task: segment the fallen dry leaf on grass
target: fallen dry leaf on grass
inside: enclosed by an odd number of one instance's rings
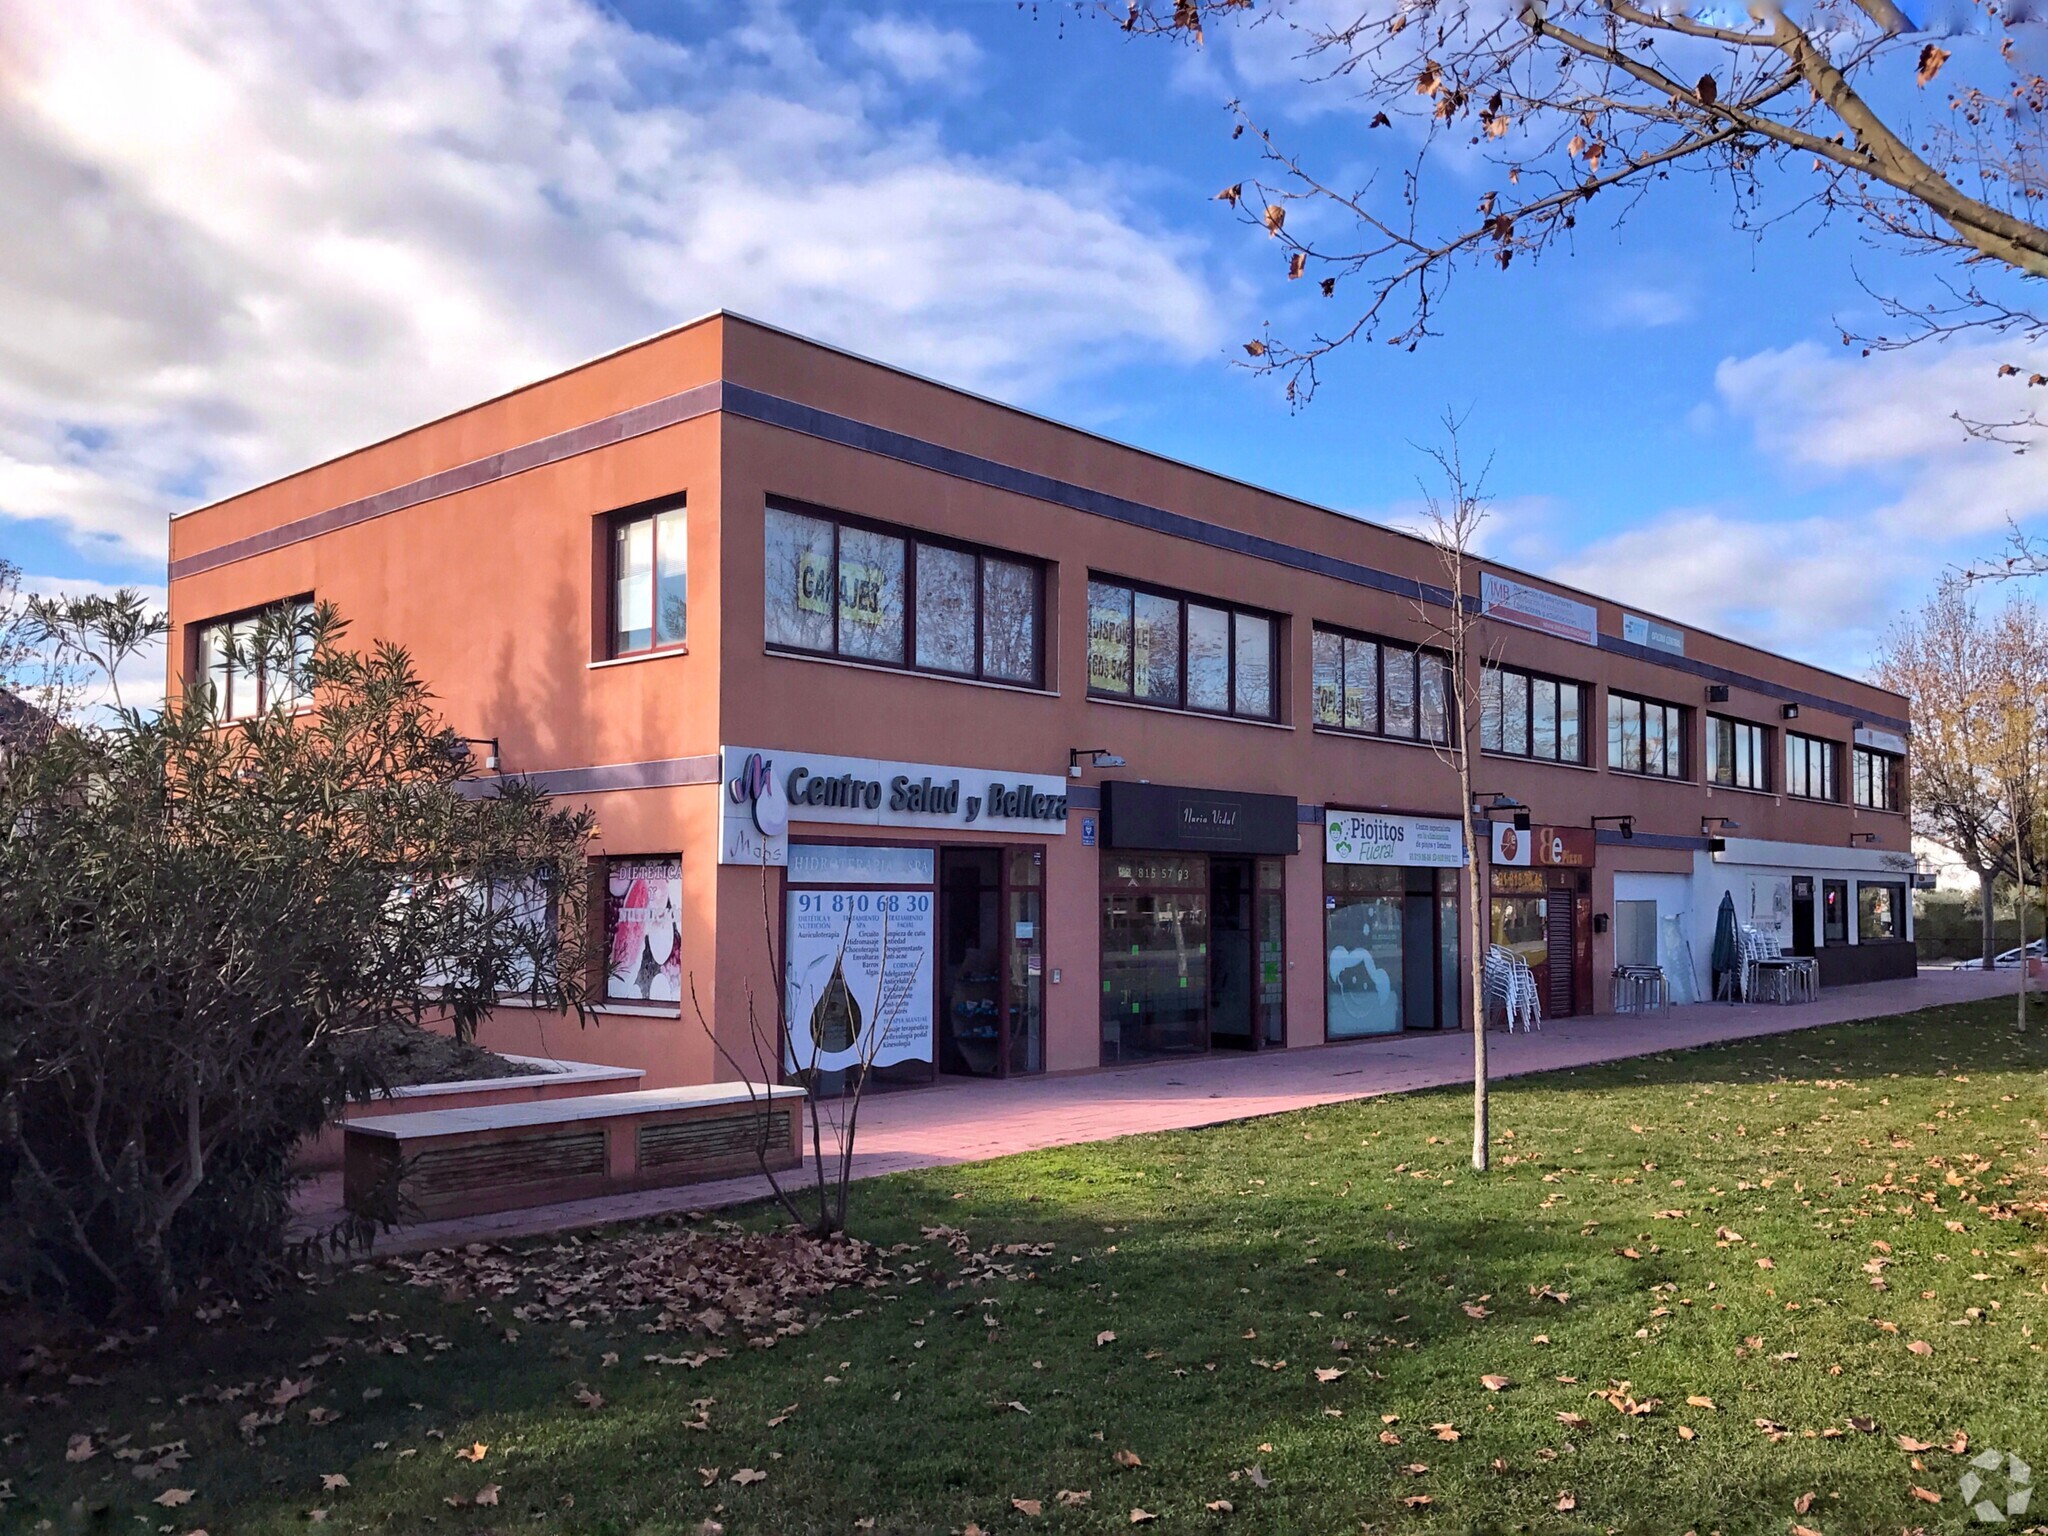
[[[1932,1345],[1923,1340],[1912,1340],[1907,1347],[1910,1352],[1920,1356],[1930,1356],[1933,1352]]]
[[[1576,1496],[1569,1491],[1561,1490],[1553,1507],[1556,1512],[1571,1512],[1577,1509]]]
[[[1314,1373],[1317,1381],[1324,1384],[1332,1383],[1340,1379],[1347,1374],[1345,1368],[1329,1367],[1316,1368]]]
[[[594,1411],[603,1407],[605,1400],[602,1394],[594,1391],[585,1386],[578,1385],[574,1391],[574,1395],[578,1403],[587,1410]]]
[[[1136,1525],[1154,1522],[1158,1517],[1154,1514],[1137,1507],[1130,1509],[1129,1518],[1129,1524]]]
[[[1432,1496],[1425,1494],[1404,1497],[1402,1501],[1405,1508],[1416,1509],[1427,1508],[1433,1504]]]
[[[1710,1396],[1697,1395],[1689,1395],[1686,1399],[1687,1406],[1709,1410],[1716,1410],[1716,1404]]]
[[[1234,1512],[1234,1506],[1229,1499],[1217,1499],[1208,1502],[1204,1505],[1206,1510],[1213,1513],[1228,1514]]]
[[[1677,1429],[1678,1436],[1683,1441],[1690,1443],[1697,1437],[1694,1430],[1688,1426],[1680,1425]]]
[[[151,1501],[161,1507],[174,1508],[189,1503],[196,1495],[195,1489],[166,1488]]]
[[[1485,1374],[1480,1378],[1483,1386],[1490,1392],[1498,1392],[1506,1390],[1514,1385],[1512,1379],[1504,1375],[1494,1374]]]
[[[717,1482],[720,1474],[720,1469],[715,1467],[699,1467],[695,1470],[700,1478],[700,1486],[709,1487]]]
[[[466,1448],[458,1448],[455,1453],[457,1459],[467,1462],[474,1463],[481,1462],[487,1454],[489,1447],[486,1443],[477,1442]]]
[[[1795,1522],[1791,1528],[1791,1536],[1822,1536],[1822,1533],[1815,1529]]]
[[[1112,1457],[1116,1464],[1127,1469],[1142,1466],[1142,1459],[1134,1452],[1127,1449],[1118,1449]]]
[[[337,1491],[348,1489],[351,1485],[347,1475],[340,1473],[321,1474],[321,1480],[322,1491]]]
[[[1095,1338],[1095,1343],[1098,1348],[1115,1342],[1117,1336],[1115,1331],[1105,1330],[1098,1333]]]
[[[87,1434],[74,1434],[68,1439],[65,1457],[67,1463],[81,1463],[90,1459],[98,1453],[98,1449],[95,1445],[91,1436]]]
[[[1012,1497],[1011,1504],[1013,1509],[1027,1516],[1036,1517],[1042,1513],[1042,1501],[1034,1498],[1020,1498]]]
[[[1910,1453],[1915,1454],[1935,1449],[1934,1443],[1919,1440],[1908,1435],[1901,1434],[1896,1437],[1896,1444],[1900,1450]]]
[[[1808,1491],[1795,1498],[1793,1506],[1795,1513],[1803,1515],[1809,1512],[1817,1498],[1817,1494],[1812,1491]]]
[[[1942,1496],[1937,1492],[1915,1485],[1909,1488],[1910,1494],[1914,1499],[1932,1504],[1938,1504],[1942,1502]]]
[[[1445,1442],[1456,1442],[1462,1438],[1462,1434],[1450,1422],[1432,1424],[1431,1428],[1437,1440]]]
[[[501,1485],[489,1484],[480,1489],[473,1497],[472,1504],[481,1507],[497,1507],[500,1501]]]
[[[768,1475],[765,1471],[749,1468],[740,1468],[732,1475],[730,1481],[734,1484],[741,1486],[749,1486],[766,1480]]]

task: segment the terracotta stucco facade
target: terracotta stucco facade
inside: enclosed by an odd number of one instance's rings
[[[1291,797],[1302,809],[1299,851],[1284,859],[1285,1045],[1319,1045],[1326,1038],[1323,806],[1456,817],[1454,770],[1432,747],[1320,729],[1313,718],[1312,631],[1318,623],[1426,645],[1430,627],[1404,586],[1441,580],[1437,552],[1412,538],[1119,445],[733,316],[717,315],[174,521],[171,542],[172,682],[192,667],[196,625],[305,593],[337,604],[359,640],[390,638],[408,647],[458,733],[499,739],[505,772],[531,774],[597,810],[603,856],[681,854],[680,962],[730,1048],[743,1052],[747,998],[773,995],[769,948],[785,899],[780,873],[717,862],[727,797],[718,757],[725,745],[1067,777],[1069,748],[1109,748],[1127,764],[1076,778],[1064,832],[1037,838],[960,828],[938,838],[881,826],[863,840],[1042,847],[1043,1067],[1062,1072],[1101,1064],[1102,846],[1081,836],[1106,778]],[[1845,767],[1858,728],[1908,734],[1905,701],[1869,685],[1697,630],[1682,629],[1683,656],[1624,640],[1625,605],[1518,575],[1597,610],[1598,645],[1496,623],[1486,644],[1506,664],[1588,685],[1584,766],[1488,755],[1477,786],[1522,801],[1539,825],[1589,830],[1595,817],[1633,816],[1633,840],[1603,822],[1584,895],[1596,925],[1580,1008],[1605,1008],[1617,874],[1697,878],[1715,866],[1702,818],[1739,821],[1737,855],[1852,881],[1896,869],[1910,848],[1906,812],[1851,805]],[[1040,686],[996,684],[778,652],[764,644],[764,513],[778,499],[1044,562]],[[1272,722],[1219,717],[1090,697],[1089,573],[1120,576],[1278,615]],[[610,657],[611,521],[622,509],[680,500],[687,507],[688,644],[625,659]],[[483,1037],[498,1048],[645,1068],[649,1087],[730,1076],[684,1005],[607,1011],[589,1028],[507,1007]],[[1684,706],[1691,731],[1686,779],[1670,781],[1608,771],[1605,724],[1609,689]],[[1776,755],[1771,793],[1704,783],[1700,737],[1708,710],[1764,725]],[[1833,804],[1776,793],[1787,727],[1840,744],[1843,799]],[[806,827],[799,805],[791,833],[847,838],[847,827]]]

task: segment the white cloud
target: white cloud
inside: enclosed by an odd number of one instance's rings
[[[972,71],[982,55],[979,46],[965,33],[936,26],[924,21],[896,16],[881,16],[861,19],[849,32],[849,41],[861,53],[887,66],[907,83],[956,82]]]
[[[1863,476],[1873,488],[1869,516],[1893,536],[1944,541],[1960,536],[1994,536],[2011,520],[2025,521],[2048,512],[2048,480],[2038,456],[1969,438],[1955,418],[2003,420],[2037,402],[2020,383],[1996,375],[2000,363],[2020,364],[2025,372],[2048,367],[2048,349],[1970,342],[1932,345],[1869,357],[1807,343],[1723,361],[1716,372],[1716,390],[1727,413],[1750,424],[1759,447],[1794,470],[1825,482]]]
[[[781,10],[766,2],[687,46],[635,31],[590,0],[528,0],[453,9],[419,0],[265,6],[258,0],[80,0],[0,10],[0,206],[35,209],[35,237],[0,241],[0,518],[52,518],[86,549],[161,559],[166,514],[407,426],[719,305],[740,310],[967,385],[1021,397],[1136,355],[1194,360],[1221,345],[1223,305],[1196,248],[1161,231],[1119,191],[1119,169],[1027,147],[1004,159],[955,152],[893,94],[835,70]],[[903,22],[888,45],[899,72],[959,47]]]

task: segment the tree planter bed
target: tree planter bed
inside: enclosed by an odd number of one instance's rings
[[[431,1219],[491,1212],[627,1191],[683,1184],[758,1168],[766,1115],[767,1166],[778,1170],[800,1163],[803,1088],[779,1086],[750,1093],[731,1083],[374,1116],[351,1120],[344,1126],[344,1203],[357,1214],[374,1214],[378,1200],[396,1180],[403,1215],[409,1219]]]

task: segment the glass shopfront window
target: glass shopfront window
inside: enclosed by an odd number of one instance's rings
[[[1540,988],[1544,986],[1549,958],[1548,913],[1549,896],[1544,872],[1495,868],[1492,875],[1491,916],[1491,943],[1513,951],[1530,965]]]
[[[1326,1037],[1333,1040],[1448,1026],[1456,1015],[1458,995],[1456,869],[1330,863],[1325,865]]]
[[[1906,938],[1904,913],[1905,903],[1905,886],[1899,883],[1858,881],[1857,886],[1857,943],[1862,944],[1902,940]]]
[[[1208,1011],[1210,914],[1208,857],[1200,854],[1113,854],[1104,857],[1102,880],[1102,1062],[1109,1064],[1206,1051],[1209,1044]]]

